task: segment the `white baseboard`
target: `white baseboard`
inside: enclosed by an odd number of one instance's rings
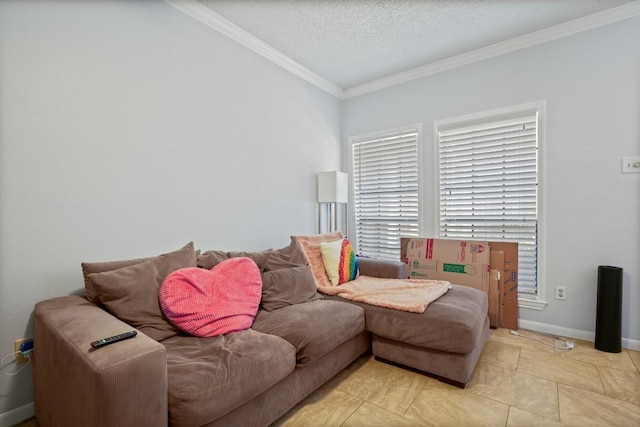
[[[595,340],[595,332],[586,331],[563,327],[531,321],[519,319],[518,322],[520,328],[527,329],[539,332],[556,335],[564,337],[579,339],[594,342]],[[640,351],[640,341],[624,338],[622,338],[621,343],[623,348],[638,351]]]
[[[11,427],[16,425],[26,420],[35,416],[34,404],[35,403],[31,402],[27,404],[14,409],[4,413],[0,414],[0,427]]]

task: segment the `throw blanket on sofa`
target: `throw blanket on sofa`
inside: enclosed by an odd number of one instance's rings
[[[445,294],[450,287],[450,283],[445,281],[406,279],[390,279],[365,276],[360,276],[354,280],[335,287],[317,286],[320,292],[330,295],[336,295],[345,299],[383,307],[418,313],[423,313],[429,304]]]

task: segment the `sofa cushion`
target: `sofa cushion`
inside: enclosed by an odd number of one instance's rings
[[[278,337],[264,334],[250,329],[244,331],[208,338],[177,336],[162,342],[167,352],[169,424],[173,426],[199,426],[208,424],[267,390],[282,380],[295,369],[295,350],[292,345]]]
[[[99,262],[82,262],[81,265],[83,273],[85,288],[85,297],[91,302],[97,305],[101,305],[100,301],[95,291],[93,282],[89,277],[90,274],[111,271],[121,268],[161,258],[171,258],[172,260],[183,259],[188,262],[189,266],[193,265],[192,258],[195,254],[193,241],[179,249],[179,250],[163,254],[158,256],[115,261]]]
[[[374,334],[391,340],[403,342],[414,346],[436,350],[466,354],[472,351],[477,345],[482,336],[482,331],[488,312],[488,303],[486,293],[466,286],[452,285],[448,292],[430,304],[423,313],[414,313],[380,307],[362,303],[348,302],[364,308],[366,315],[366,329]],[[340,299],[340,297],[326,296],[327,299]]]
[[[318,300],[284,307],[270,312],[263,310],[259,310],[252,327],[254,330],[283,338],[296,348],[297,366],[304,366],[318,359],[364,330],[364,312],[361,308],[354,305],[338,301]]]
[[[302,236],[291,236],[292,243],[296,244],[300,250],[304,253],[305,258],[312,271],[317,287],[330,287],[332,285],[326,272],[320,248],[320,244],[323,242],[333,242],[338,240],[342,240],[343,236],[340,231],[337,231],[328,233],[316,235]]]
[[[302,265],[306,263],[304,256],[294,243],[286,247],[278,249],[272,249],[261,251],[250,252],[242,251],[233,251],[229,252],[217,250],[209,250],[202,253],[197,256],[197,265],[202,268],[209,269],[226,259],[238,257],[247,257],[253,260],[258,266],[262,270],[267,259],[280,259],[288,262],[292,262],[298,265]]]
[[[371,258],[362,256],[358,256],[357,258],[359,273],[361,275],[380,278],[405,279],[408,277],[406,271],[406,264],[400,261],[384,260],[376,258]]]
[[[260,302],[262,287],[261,277],[257,265],[249,258],[239,257],[226,260],[208,270],[195,267],[180,269],[168,275],[163,282],[159,292],[159,300],[163,312],[172,324],[189,334],[200,337],[209,337],[246,329],[251,326]]]
[[[226,252],[218,250],[208,250],[197,255],[197,266],[208,270],[223,261],[230,258],[229,254]]]
[[[269,255],[265,262],[264,268],[270,270],[275,270],[283,268],[287,268],[294,266],[308,265],[305,255],[296,243],[292,241],[289,246],[282,248],[271,253]]]
[[[103,305],[116,317],[141,331],[150,337],[158,341],[177,335],[181,332],[168,321],[162,312],[158,299],[158,293],[162,280],[173,271],[186,267],[195,267],[196,258],[192,242],[178,251],[156,257],[144,262],[120,268],[115,270],[89,274],[88,279],[92,282],[93,288],[99,301]]]
[[[323,298],[317,291],[314,279],[311,271],[308,265],[298,265],[281,257],[280,255],[275,254],[266,260],[262,274],[262,293],[261,306],[264,310],[271,311],[290,305],[321,299]]]

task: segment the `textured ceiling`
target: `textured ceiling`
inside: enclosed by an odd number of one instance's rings
[[[404,71],[560,24],[630,2],[631,0],[431,0],[424,1],[408,0],[197,0],[203,5],[344,90]]]

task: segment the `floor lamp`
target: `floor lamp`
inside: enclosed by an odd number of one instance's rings
[[[348,174],[336,171],[318,173],[318,233],[323,233],[324,230],[322,226],[324,221],[326,227],[326,231],[337,231],[338,205],[343,205],[342,215],[344,223],[343,234],[347,236],[347,217],[348,189]]]

